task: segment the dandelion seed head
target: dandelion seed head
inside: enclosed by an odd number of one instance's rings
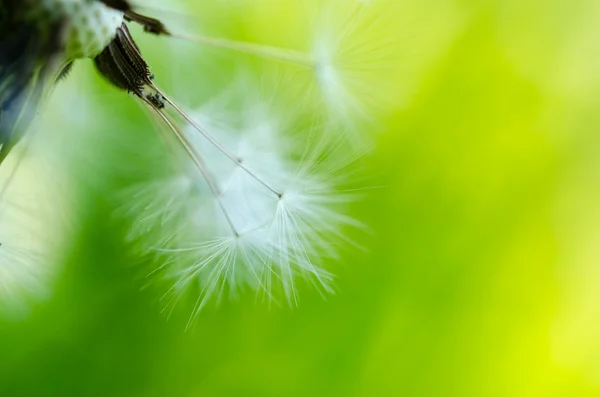
[[[61,21],[65,25],[62,32],[65,42],[65,55],[68,60],[83,58],[91,58],[97,55],[114,39],[117,29],[123,22],[123,13],[106,6],[102,1],[74,0],[23,0],[27,2],[31,2],[29,18],[34,18],[38,21],[45,21],[49,24]]]

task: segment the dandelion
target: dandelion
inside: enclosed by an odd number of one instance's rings
[[[360,225],[342,211],[353,196],[339,194],[340,176],[355,156],[340,155],[346,142],[342,132],[352,129],[355,120],[368,118],[381,86],[371,77],[382,63],[389,40],[373,36],[357,40],[359,28],[381,21],[371,9],[373,2],[337,1],[326,7],[319,4],[320,13],[304,46],[273,45],[181,31],[143,13],[144,9],[126,0],[3,0],[9,23],[7,29],[0,29],[0,46],[10,49],[17,45],[28,45],[25,58],[13,51],[0,58],[0,114],[1,162],[25,131],[24,124],[42,93],[69,70],[74,61],[81,58],[92,58],[97,69],[111,84],[139,99],[162,123],[166,144],[175,155],[168,173],[130,191],[128,197],[134,201],[125,212],[134,219],[129,237],[141,248],[164,259],[159,271],[174,282],[167,295],[174,303],[194,284],[201,288],[194,312],[198,312],[212,297],[221,297],[226,289],[234,296],[242,286],[248,286],[274,299],[273,284],[281,285],[286,301],[296,303],[296,280],[305,278],[324,291],[331,291],[332,276],[324,269],[323,260],[337,255],[337,245],[345,241],[343,228]],[[277,119],[258,102],[237,107],[236,112],[221,120],[205,111],[192,115],[159,87],[128,27],[130,23],[140,24],[147,33],[259,57],[294,71],[306,70],[311,77],[307,84],[301,83],[303,93],[297,102],[320,122],[315,125],[291,127],[290,120]],[[340,119],[344,127],[335,127],[339,137],[329,133],[326,127],[336,125]],[[299,130],[291,140],[286,136],[290,130]]]

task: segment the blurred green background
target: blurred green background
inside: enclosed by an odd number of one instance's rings
[[[201,313],[193,330],[184,331],[189,311],[181,310],[166,320],[155,289],[144,287],[144,275],[122,241],[126,225],[115,219],[107,191],[128,183],[128,165],[145,161],[144,139],[156,140],[156,127],[133,99],[107,85],[86,61],[54,93],[37,128],[54,139],[48,147],[75,148],[90,162],[82,162],[78,191],[78,204],[71,207],[77,221],[71,226],[53,295],[19,319],[0,320],[0,396],[502,396],[545,397],[600,396],[600,3],[594,0],[552,1],[396,0],[386,9],[374,0],[370,6],[387,16],[381,24],[364,31],[371,45],[392,37],[394,68],[367,80],[386,100],[369,132],[376,142],[373,154],[363,159],[373,186],[383,186],[355,205],[353,214],[371,227],[373,237],[362,237],[369,252],[348,251],[340,262],[328,264],[336,275],[336,294],[325,299],[309,288],[301,288],[299,308],[257,303],[251,291],[237,301],[212,305]],[[188,1],[148,4],[148,11],[180,26],[201,26],[204,33],[277,44],[292,43],[302,29],[309,37],[311,24],[300,24],[295,1]],[[250,63],[257,80],[269,75],[271,67],[234,54],[146,36],[134,30],[160,84],[188,107],[196,106],[228,86],[240,64]],[[310,1],[302,6],[319,8],[325,1]],[[122,145],[122,135],[132,138]],[[293,96],[284,105],[293,107]]]

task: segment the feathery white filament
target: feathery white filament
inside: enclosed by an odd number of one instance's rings
[[[308,72],[308,79],[296,77],[295,87],[315,111],[328,110],[330,115],[350,127],[356,122],[371,119],[380,107],[385,107],[389,99],[386,75],[399,67],[395,62],[394,40],[389,34],[389,28],[393,23],[385,2],[377,7],[371,2],[332,0],[331,3],[314,5],[308,15],[302,15],[306,21],[306,31],[301,33],[305,36],[302,50],[294,49],[299,43],[287,45],[270,45],[200,34],[186,34],[170,31],[172,36],[205,45],[253,55],[263,58],[300,66]],[[298,76],[297,69],[290,68],[290,73]]]
[[[44,173],[44,166],[32,156],[25,156],[24,147],[20,147],[15,154],[6,160],[0,173],[0,183],[3,187],[0,197],[0,315],[21,316],[27,312],[31,303],[46,297],[51,289],[50,284],[55,270],[53,260],[55,247],[59,244],[58,239],[64,229],[60,217],[62,211],[57,208],[50,208],[58,192],[54,190],[54,185],[46,182],[51,178],[39,180]],[[40,153],[36,153],[37,158],[41,157]]]
[[[162,275],[175,281],[166,296],[174,304],[190,289],[199,288],[194,315],[213,297],[219,297],[226,291],[234,295],[244,286],[262,291],[271,299],[275,285],[280,285],[287,302],[296,303],[296,283],[299,278],[308,280],[325,291],[331,291],[331,275],[323,269],[322,258],[336,257],[337,245],[347,242],[341,230],[347,225],[356,226],[357,222],[339,211],[349,198],[335,192],[335,170],[326,166],[328,145],[312,147],[305,156],[298,156],[297,145],[311,147],[310,138],[316,131],[307,131],[306,142],[288,142],[282,136],[283,125],[275,120],[265,118],[259,105],[240,111],[219,120],[201,113],[197,117],[183,116],[191,123],[184,132],[175,125],[171,127],[189,155],[201,161],[202,166],[185,167],[166,179],[149,183],[135,191],[136,205],[127,211],[135,217],[131,238],[147,242],[149,235],[154,243],[143,248],[160,256]],[[230,120],[241,117],[237,126]],[[160,232],[170,230],[168,235]]]
[[[315,62],[309,54],[299,51],[260,44],[240,41],[224,38],[196,35],[196,36],[180,34],[172,34],[172,36],[196,42],[200,44],[216,47],[259,56],[265,58],[269,58],[274,60],[306,66],[311,68],[315,66]]]

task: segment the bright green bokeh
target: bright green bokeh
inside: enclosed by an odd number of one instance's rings
[[[99,191],[128,182],[114,179],[129,148],[114,148],[114,131],[132,136],[132,141],[156,136],[154,126],[133,100],[97,78],[90,62],[81,62],[71,79],[58,88],[49,105],[47,130],[83,131],[94,138],[88,153],[102,164],[97,183],[82,193],[88,206],[77,208],[79,221],[53,297],[25,319],[0,323],[0,396],[452,396],[545,397],[600,396],[600,100],[600,3],[591,0],[513,1],[391,0],[391,13],[380,28],[388,29],[400,67],[369,82],[390,91],[382,94],[389,100],[378,113],[375,153],[364,159],[372,186],[382,186],[354,207],[355,215],[371,227],[373,236],[359,236],[368,253],[349,249],[340,263],[331,263],[338,293],[324,300],[313,290],[302,287],[298,309],[257,303],[251,292],[237,301],[213,305],[199,315],[195,329],[185,332],[188,311],[177,311],[168,321],[160,313],[159,293],[152,288],[141,290],[144,274],[121,244],[124,226],[112,220],[112,209]],[[175,48],[164,40],[146,36],[139,41],[161,85],[187,105],[198,104],[220,90],[235,75],[236,62],[251,62],[257,77],[272,70],[262,62],[185,44]],[[303,28],[297,17],[298,1],[189,2],[190,19],[165,13],[168,20],[201,21],[206,32],[282,45],[292,43]],[[81,97],[93,97],[92,113],[72,122],[56,111],[61,103],[74,103]]]

